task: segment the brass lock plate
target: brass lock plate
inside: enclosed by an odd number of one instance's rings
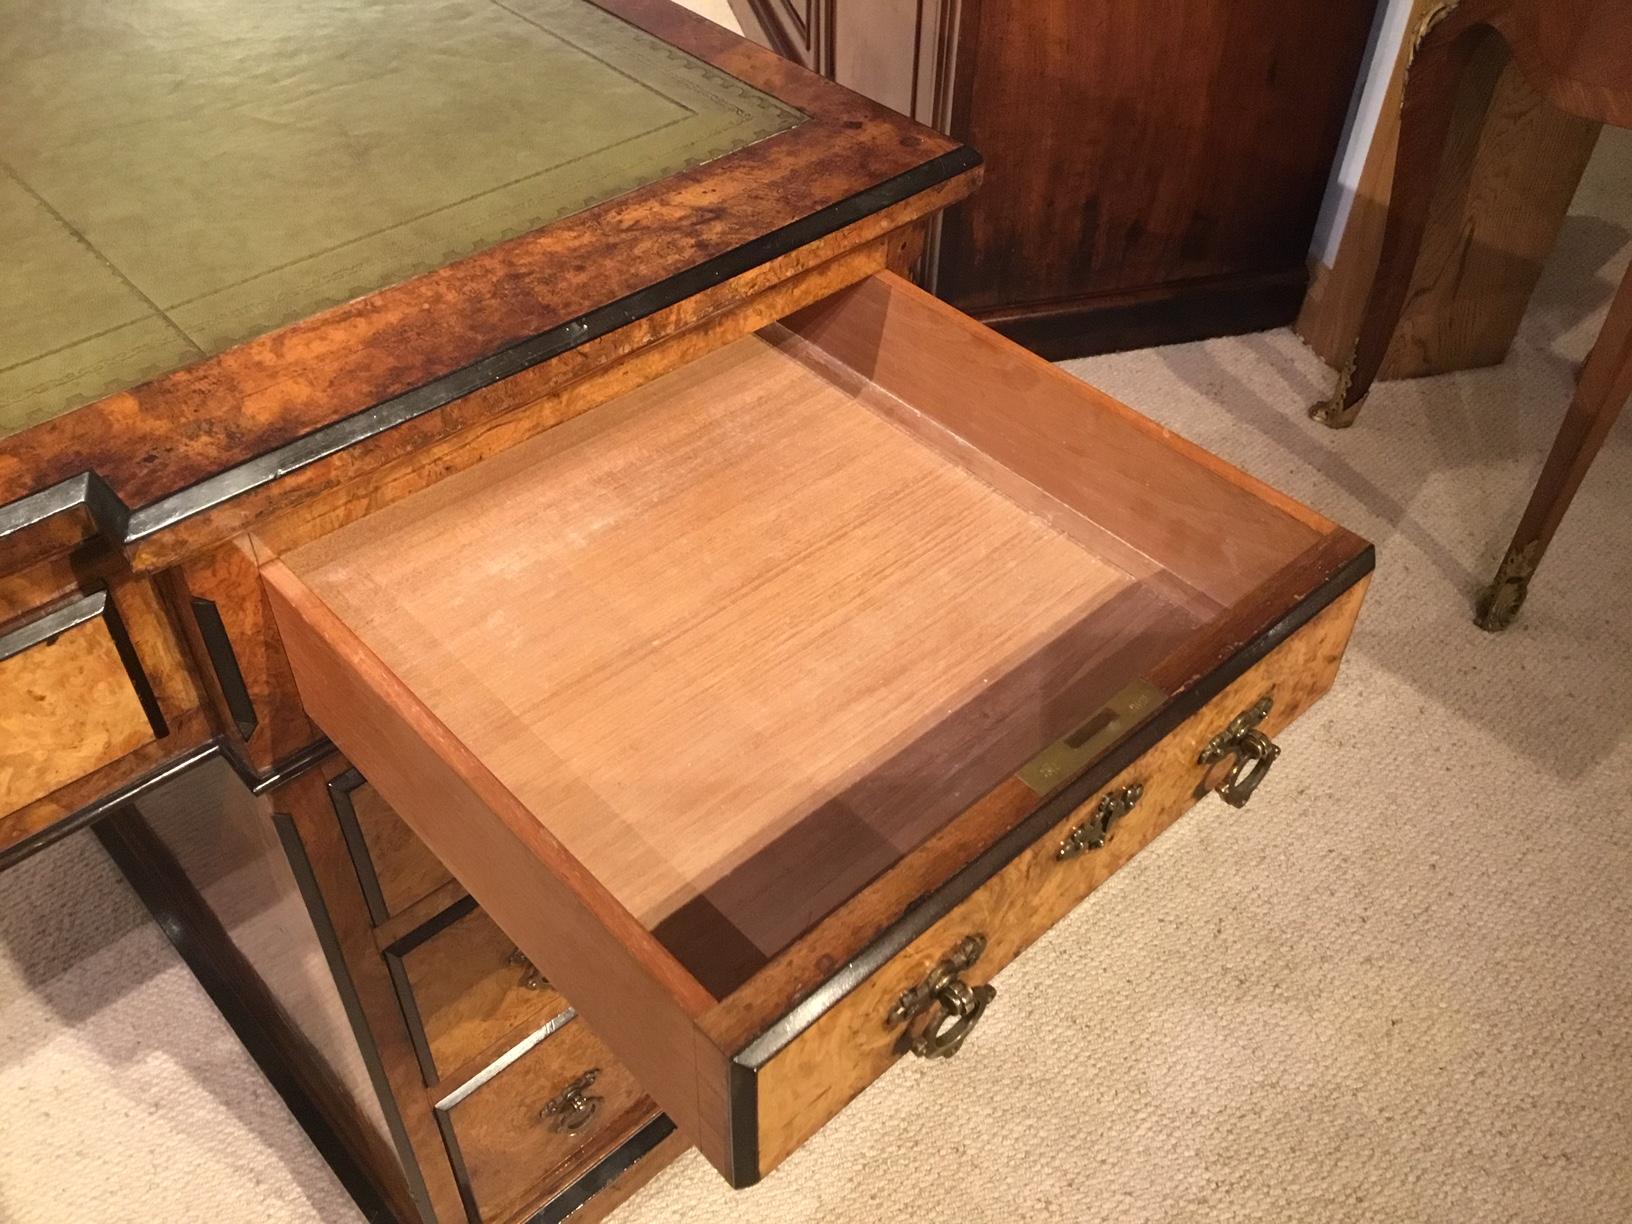
[[[1145,680],[1137,679],[1123,688],[1093,715],[1069,734],[1043,750],[1018,770],[1016,776],[1040,797],[1052,794],[1074,778],[1101,756],[1107,749],[1146,717],[1160,707],[1168,695]]]

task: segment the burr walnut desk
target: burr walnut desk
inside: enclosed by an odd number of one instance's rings
[[[0,201],[8,257],[0,269],[0,851],[9,862],[90,823],[368,1212],[378,1218],[495,1221],[597,1216],[688,1143],[738,1186],[765,1175],[899,1057],[957,1054],[994,998],[990,976],[1209,791],[1246,803],[1279,754],[1272,738],[1333,682],[1372,564],[1366,544],[934,301],[889,270],[913,263],[926,219],[976,187],[975,154],[658,0],[530,0],[127,8],[115,24],[77,0],[0,12]]]

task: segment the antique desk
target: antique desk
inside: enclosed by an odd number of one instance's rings
[[[1277,756],[1272,738],[1333,682],[1372,562],[1364,543],[969,321],[890,272],[913,265],[927,218],[976,187],[976,155],[660,0],[126,6],[116,22],[79,0],[0,9],[0,284],[0,844],[7,862],[91,823],[369,1214],[382,1218],[493,1221],[597,1216],[689,1142],[737,1186],[766,1174],[900,1056],[956,1054],[993,998],[989,977],[1210,789],[1244,804]]]

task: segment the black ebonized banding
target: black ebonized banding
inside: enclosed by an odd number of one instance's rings
[[[265,774],[257,774],[229,744],[217,737],[180,752],[134,779],[0,852],[0,872],[77,831],[95,823],[115,810],[192,769],[218,757],[226,759],[250,793],[258,795],[282,785],[310,769],[334,750],[328,740],[320,740],[279,763]]]
[[[91,620],[104,616],[108,604],[107,591],[98,590],[55,609],[24,624],[0,636],[0,661],[4,661],[60,635]]]
[[[192,612],[227,707],[241,738],[247,742],[258,725],[258,718],[234,649],[217,606],[212,600],[195,596],[191,600]]]
[[[676,1125],[665,1115],[659,1115],[526,1219],[525,1224],[561,1224],[598,1193],[611,1185],[674,1132]]]
[[[0,663],[97,618],[102,619],[144,714],[157,740],[169,734],[167,722],[138,653],[115,603],[105,589],[98,589],[0,636]]]
[[[377,926],[391,917],[376,872],[351,799],[351,794],[365,784],[364,776],[353,767],[331,779],[328,784],[328,792],[372,920]]]
[[[416,995],[408,975],[404,959],[409,953],[477,909],[475,898],[466,895],[406,934],[384,949],[383,954],[399,1005],[403,1013],[424,1081],[428,1085],[436,1084],[440,1076]]]
[[[212,740],[180,753],[119,788],[49,825],[0,852],[0,872],[77,831],[93,824],[132,801],[218,755],[218,745]]]
[[[336,931],[293,818],[284,812],[273,812],[273,822],[314,927],[372,1085],[379,1100],[395,1148],[407,1180],[409,1192],[424,1221],[433,1221],[435,1216],[419,1165],[372,1033],[344,957]]]

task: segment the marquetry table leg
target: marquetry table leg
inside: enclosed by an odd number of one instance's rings
[[[1496,632],[1511,624],[1525,601],[1531,578],[1606,437],[1632,392],[1632,273],[1625,275],[1600,335],[1580,375],[1572,401],[1515,536],[1490,586],[1479,602],[1476,622],[1482,628]]]

